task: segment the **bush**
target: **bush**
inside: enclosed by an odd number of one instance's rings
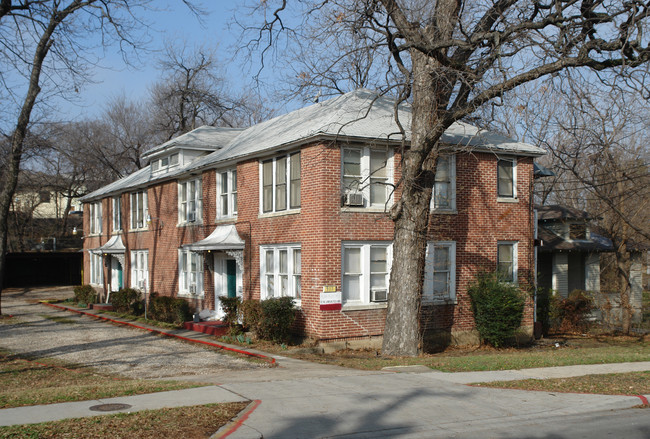
[[[262,313],[261,319],[257,329],[257,333],[260,338],[266,339],[275,342],[287,342],[290,335],[290,329],[295,319],[295,311],[292,297],[280,297],[267,299],[260,302]]]
[[[141,308],[141,296],[140,291],[130,288],[123,288],[116,292],[111,293],[110,299],[114,310],[118,312],[127,313],[138,315],[138,313]]]
[[[565,331],[582,331],[588,327],[588,318],[593,308],[593,300],[587,291],[580,290],[575,290],[570,293],[568,297],[559,302],[560,330]]]
[[[242,301],[240,307],[243,325],[245,330],[255,332],[256,336],[259,331],[259,326],[262,319],[263,312],[261,307],[260,301],[251,299]]]
[[[514,336],[521,323],[525,301],[524,295],[515,285],[502,281],[497,273],[480,273],[468,289],[476,326],[482,341],[497,347],[503,346],[507,340]]]
[[[74,296],[74,302],[81,304],[89,304],[96,303],[98,296],[96,292],[91,285],[78,285],[73,288]]]
[[[556,295],[554,295],[552,290],[548,289],[540,288],[537,295],[537,321],[542,324],[542,333],[545,337],[548,336],[552,329],[557,330],[560,322],[559,315],[559,300]]]
[[[240,311],[241,299],[240,297],[235,297],[231,298],[226,296],[219,296],[219,300],[222,308],[225,314],[224,321],[231,329],[238,324]]]
[[[149,314],[152,319],[168,323],[181,324],[192,319],[192,314],[189,303],[185,300],[181,298],[176,298],[165,296],[159,296],[158,293],[151,293],[149,304]]]

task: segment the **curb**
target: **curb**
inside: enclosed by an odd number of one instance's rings
[[[225,425],[218,431],[209,438],[211,439],[224,439],[239,429],[243,424],[262,402],[261,400],[253,400],[245,409],[230,422]]]
[[[183,336],[135,324],[102,316],[72,308],[51,303],[41,302],[44,305],[63,310],[77,313],[83,315],[107,321],[121,325],[128,326],[138,329],[145,330],[156,334],[178,339],[189,342],[203,344],[220,349],[263,360],[273,367],[277,366],[275,358],[264,355],[238,349],[215,343]]]

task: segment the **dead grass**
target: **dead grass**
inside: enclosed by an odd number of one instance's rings
[[[595,375],[589,375],[580,377],[576,377],[555,379],[532,379],[516,381],[506,381],[475,384],[476,386],[485,387],[541,391],[550,392],[573,393],[605,394],[610,395],[645,395],[650,394],[650,371],[637,372],[613,374]]]
[[[143,411],[134,413],[107,415],[58,421],[45,423],[5,427],[0,427],[0,438],[53,438],[70,438],[85,439],[101,437],[107,437],[127,439],[190,438],[208,438],[246,407],[248,402],[217,404]]]
[[[0,408],[14,407],[84,400],[141,394],[197,387],[203,384],[171,381],[156,381],[125,379],[98,373],[89,368],[65,363],[50,359],[42,359],[36,360],[9,354],[5,351],[0,351]]]

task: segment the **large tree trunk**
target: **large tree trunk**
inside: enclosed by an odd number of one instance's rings
[[[445,129],[444,124],[440,117],[439,108],[446,108],[442,101],[448,93],[435,78],[434,73],[436,69],[435,61],[417,52],[412,53],[414,74],[411,137],[411,146],[403,152],[402,165],[402,189],[401,198],[393,213],[395,225],[393,245],[393,258],[390,281],[390,293],[382,349],[383,355],[399,355],[414,356],[422,349],[422,334],[420,328],[420,311],[424,274],[428,226],[432,191],[434,183],[438,141]]]

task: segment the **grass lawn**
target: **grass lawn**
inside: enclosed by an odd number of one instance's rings
[[[148,393],[196,387],[202,386],[198,383],[125,379],[97,373],[91,369],[75,365],[67,364],[55,360],[45,359],[34,360],[22,357],[0,350],[0,408],[5,408],[22,406],[86,400]]]
[[[155,439],[163,437],[174,438],[208,438],[246,407],[248,403],[239,403],[216,404],[155,410],[72,419],[46,423],[4,427],[0,427],[0,438],[74,438],[81,439],[103,437],[107,437],[128,439],[132,438]]]
[[[552,379],[532,379],[516,381],[509,381],[493,382],[476,384],[476,386],[527,390],[533,390],[551,392],[584,393],[618,395],[645,395],[650,394],[650,371],[637,372],[614,374],[590,375],[579,377]]]
[[[423,365],[446,372],[500,370],[572,365],[645,361],[650,361],[650,336],[641,337],[609,336],[602,335],[589,337],[575,336],[565,336],[556,338],[561,343],[558,348],[552,343],[537,343],[529,347],[497,349],[487,347],[473,348],[451,347],[440,353],[426,354],[413,358],[391,357],[383,357],[374,350],[346,350],[329,354],[307,353],[292,353],[291,349],[285,350],[276,350],[283,355],[293,356],[301,359],[359,369],[376,370],[389,366],[412,365]],[[273,350],[272,346],[258,345],[259,349]]]

